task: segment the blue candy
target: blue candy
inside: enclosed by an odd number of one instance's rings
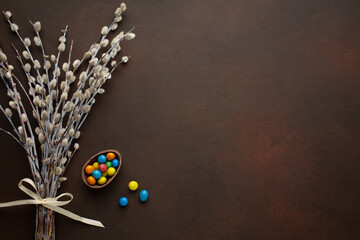
[[[99,155],[97,159],[100,164],[105,163],[106,163],[107,160],[105,155],[100,155],[100,157]]]
[[[100,179],[100,178],[102,175],[100,171],[98,170],[94,170],[92,174],[92,175],[96,180]]]
[[[147,201],[149,194],[147,190],[143,190],[140,192],[139,199],[140,197],[140,201],[144,202]]]
[[[119,205],[123,207],[127,206],[128,202],[128,199],[126,197],[122,197],[121,199],[120,197],[119,204]]]
[[[117,159],[113,159],[111,163],[112,165],[112,167],[117,168],[119,165],[119,161]]]

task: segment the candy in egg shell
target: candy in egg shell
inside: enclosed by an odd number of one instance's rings
[[[98,184],[102,185],[106,183],[107,182],[107,178],[105,177],[100,177],[99,181],[98,179]]]
[[[112,162],[112,167],[117,168],[119,165],[119,161],[117,159],[113,159]]]
[[[97,161],[98,159],[99,164],[105,163],[107,159],[106,160],[106,156],[102,154],[103,155],[98,156]]]
[[[106,172],[108,168],[107,168],[106,164],[103,163],[99,165],[99,171],[102,173]]]
[[[102,188],[106,186],[115,178],[119,171],[121,166],[122,162],[121,156],[119,152],[115,150],[104,150],[95,154],[87,160],[82,169],[82,177],[83,181],[88,187],[93,188]]]
[[[92,172],[92,176],[97,180],[100,179],[101,175],[101,172],[99,170],[95,170]]]
[[[85,170],[86,174],[91,175],[94,170],[95,170],[93,166],[91,165],[87,165],[89,166],[86,166]]]
[[[112,166],[112,162],[108,161],[104,164],[108,167],[107,168],[113,167]]]
[[[113,176],[115,174],[116,170],[115,168],[111,167],[110,167],[107,171],[108,176]]]
[[[99,164],[98,162],[94,162],[92,166],[94,167],[94,170],[98,170]]]
[[[107,160],[112,161],[114,159],[115,159],[116,156],[115,155],[113,152],[110,152],[106,154],[106,156]]]

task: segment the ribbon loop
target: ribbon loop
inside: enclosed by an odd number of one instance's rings
[[[18,184],[19,189],[29,196],[34,199],[27,199],[8,202],[4,203],[0,203],[0,208],[5,207],[34,204],[37,205],[42,205],[47,208],[70,218],[74,220],[82,222],[86,224],[95,226],[105,228],[103,224],[99,221],[86,218],[84,218],[69,211],[59,207],[59,206],[63,206],[69,204],[73,199],[73,195],[70,193],[63,193],[58,196],[54,198],[51,197],[43,199],[37,189],[35,184],[32,180],[28,178],[23,178],[25,179],[20,180]],[[35,191],[33,191],[23,185],[24,182],[30,185]],[[62,200],[60,199],[68,196],[69,200]]]

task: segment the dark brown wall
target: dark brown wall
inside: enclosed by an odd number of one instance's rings
[[[58,215],[56,219],[57,239],[196,239],[299,240],[360,239],[360,173],[360,3],[356,0],[331,1],[247,0],[208,1],[128,0],[128,11],[121,26],[126,30],[136,25],[136,39],[123,45],[124,54],[132,56],[131,62],[117,71],[113,79],[106,84],[106,94],[101,96],[82,130],[81,145],[66,174],[69,179],[61,188],[61,192],[71,192],[75,198],[66,208],[81,215],[101,220],[106,226],[105,230],[88,226]],[[74,40],[74,55],[79,57],[97,37],[102,26],[110,22],[118,1],[70,0],[46,1],[34,0],[9,1],[1,0],[1,10],[11,10],[24,35],[32,33],[27,19],[41,20],[47,49],[55,50],[60,31],[66,24],[70,25],[69,37]],[[1,134],[0,202],[27,198],[17,187],[18,180],[31,176],[24,152],[8,136]],[[83,164],[90,155],[105,148],[116,148],[123,154],[124,164],[116,180],[104,190],[90,190],[82,183],[80,173]],[[23,206],[15,208],[0,209],[0,239],[32,239],[34,230],[35,206]],[[5,21],[0,20],[0,45],[10,56],[10,41],[20,46],[15,36],[11,34]],[[138,193],[129,193],[126,184],[133,179],[138,180],[140,187],[149,189],[150,199],[145,205],[138,202]],[[122,195],[128,196],[130,202],[126,209],[119,209],[117,202]],[[5,103],[4,90],[1,86],[1,103]],[[0,126],[8,126],[4,118],[0,118]],[[17,68],[16,59],[10,58]]]

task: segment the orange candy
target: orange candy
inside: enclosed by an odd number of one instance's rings
[[[106,156],[107,160],[112,161],[114,158],[115,160],[115,154],[111,152],[107,153]]]
[[[86,165],[85,172],[89,175],[91,175],[94,170],[95,170],[93,166],[92,165],[88,165],[87,167]]]
[[[90,185],[94,185],[96,182],[95,178],[91,176],[90,175],[87,179],[87,181]]]

